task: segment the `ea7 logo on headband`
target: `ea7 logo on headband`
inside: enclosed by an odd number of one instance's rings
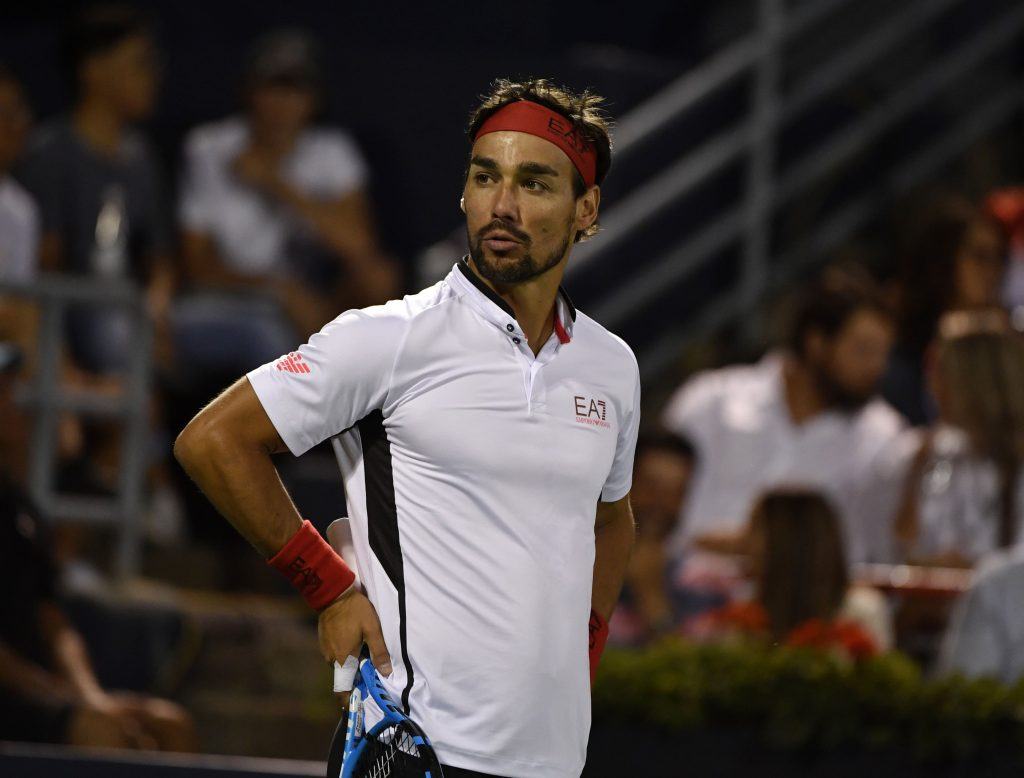
[[[575,395],[574,400],[576,419],[577,423],[593,425],[593,426],[610,427],[611,425],[606,420],[606,402],[603,400],[597,400],[583,396]]]
[[[588,144],[579,135],[575,128],[570,124],[553,116],[548,119],[547,130],[551,133],[557,135],[563,138],[580,154],[584,154],[588,149]]]

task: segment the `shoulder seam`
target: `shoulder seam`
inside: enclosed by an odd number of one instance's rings
[[[393,386],[394,375],[400,355],[404,349],[408,336],[412,328],[412,323],[421,315],[430,310],[437,308],[453,299],[457,299],[455,295],[438,300],[426,306],[405,319],[405,328],[398,345],[396,349],[387,383],[387,388],[385,393],[384,402],[386,403],[390,397]]]

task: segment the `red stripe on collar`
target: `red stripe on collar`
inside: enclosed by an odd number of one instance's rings
[[[554,328],[560,343],[564,345],[570,342],[571,339],[568,333],[562,324],[558,312],[556,311],[554,319]]]

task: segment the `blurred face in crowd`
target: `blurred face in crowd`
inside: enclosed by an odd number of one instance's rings
[[[639,453],[635,467],[631,495],[631,503],[642,533],[653,533],[657,536],[663,536],[674,526],[685,498],[692,471],[692,461],[677,451],[657,447],[645,449]]]
[[[814,374],[821,392],[829,406],[855,411],[871,399],[886,368],[894,337],[893,325],[887,317],[871,309],[862,309],[852,314],[834,337],[830,338],[815,330],[808,334],[806,352],[807,366]]]
[[[260,141],[269,145],[282,146],[290,145],[294,140],[311,122],[317,107],[317,96],[312,88],[303,84],[282,82],[267,82],[253,86],[250,91],[248,97],[250,123],[254,136]]]
[[[113,107],[124,121],[138,121],[148,118],[152,113],[155,105],[160,73],[155,45],[150,35],[140,33],[128,36],[108,49],[92,56],[81,66],[80,77],[85,99],[99,99]]]
[[[14,81],[0,77],[0,172],[8,170],[19,157],[23,151],[30,125],[31,117],[20,86]]]
[[[552,143],[529,134],[511,131],[499,131],[484,135],[474,143],[463,195],[463,206],[467,219],[467,234],[471,256],[480,274],[495,284],[516,284],[536,278],[557,265],[567,257],[576,233],[592,224],[597,217],[599,190],[594,186],[577,199],[573,185],[574,168],[568,157]]]
[[[985,220],[979,219],[968,230],[954,264],[954,288],[955,292],[954,308],[981,308],[999,304],[1000,287],[1004,269],[1002,243],[994,225]]]

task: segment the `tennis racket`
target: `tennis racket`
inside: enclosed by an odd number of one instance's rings
[[[443,773],[433,748],[424,732],[395,703],[381,682],[371,661],[365,657],[359,664],[354,687],[350,694],[347,715],[341,719],[333,737],[328,759],[327,778],[443,778]],[[331,523],[327,533],[330,544],[347,560],[355,560],[351,550],[351,531],[346,518]],[[384,716],[367,731],[365,725],[365,703],[370,699]]]
[[[442,770],[430,741],[420,727],[401,711],[381,683],[370,660],[365,658],[360,664],[356,684],[351,693],[347,716],[340,722],[332,743],[327,772],[328,778],[443,778]],[[365,726],[364,709],[367,700],[372,700],[384,715],[382,719],[367,730]]]

